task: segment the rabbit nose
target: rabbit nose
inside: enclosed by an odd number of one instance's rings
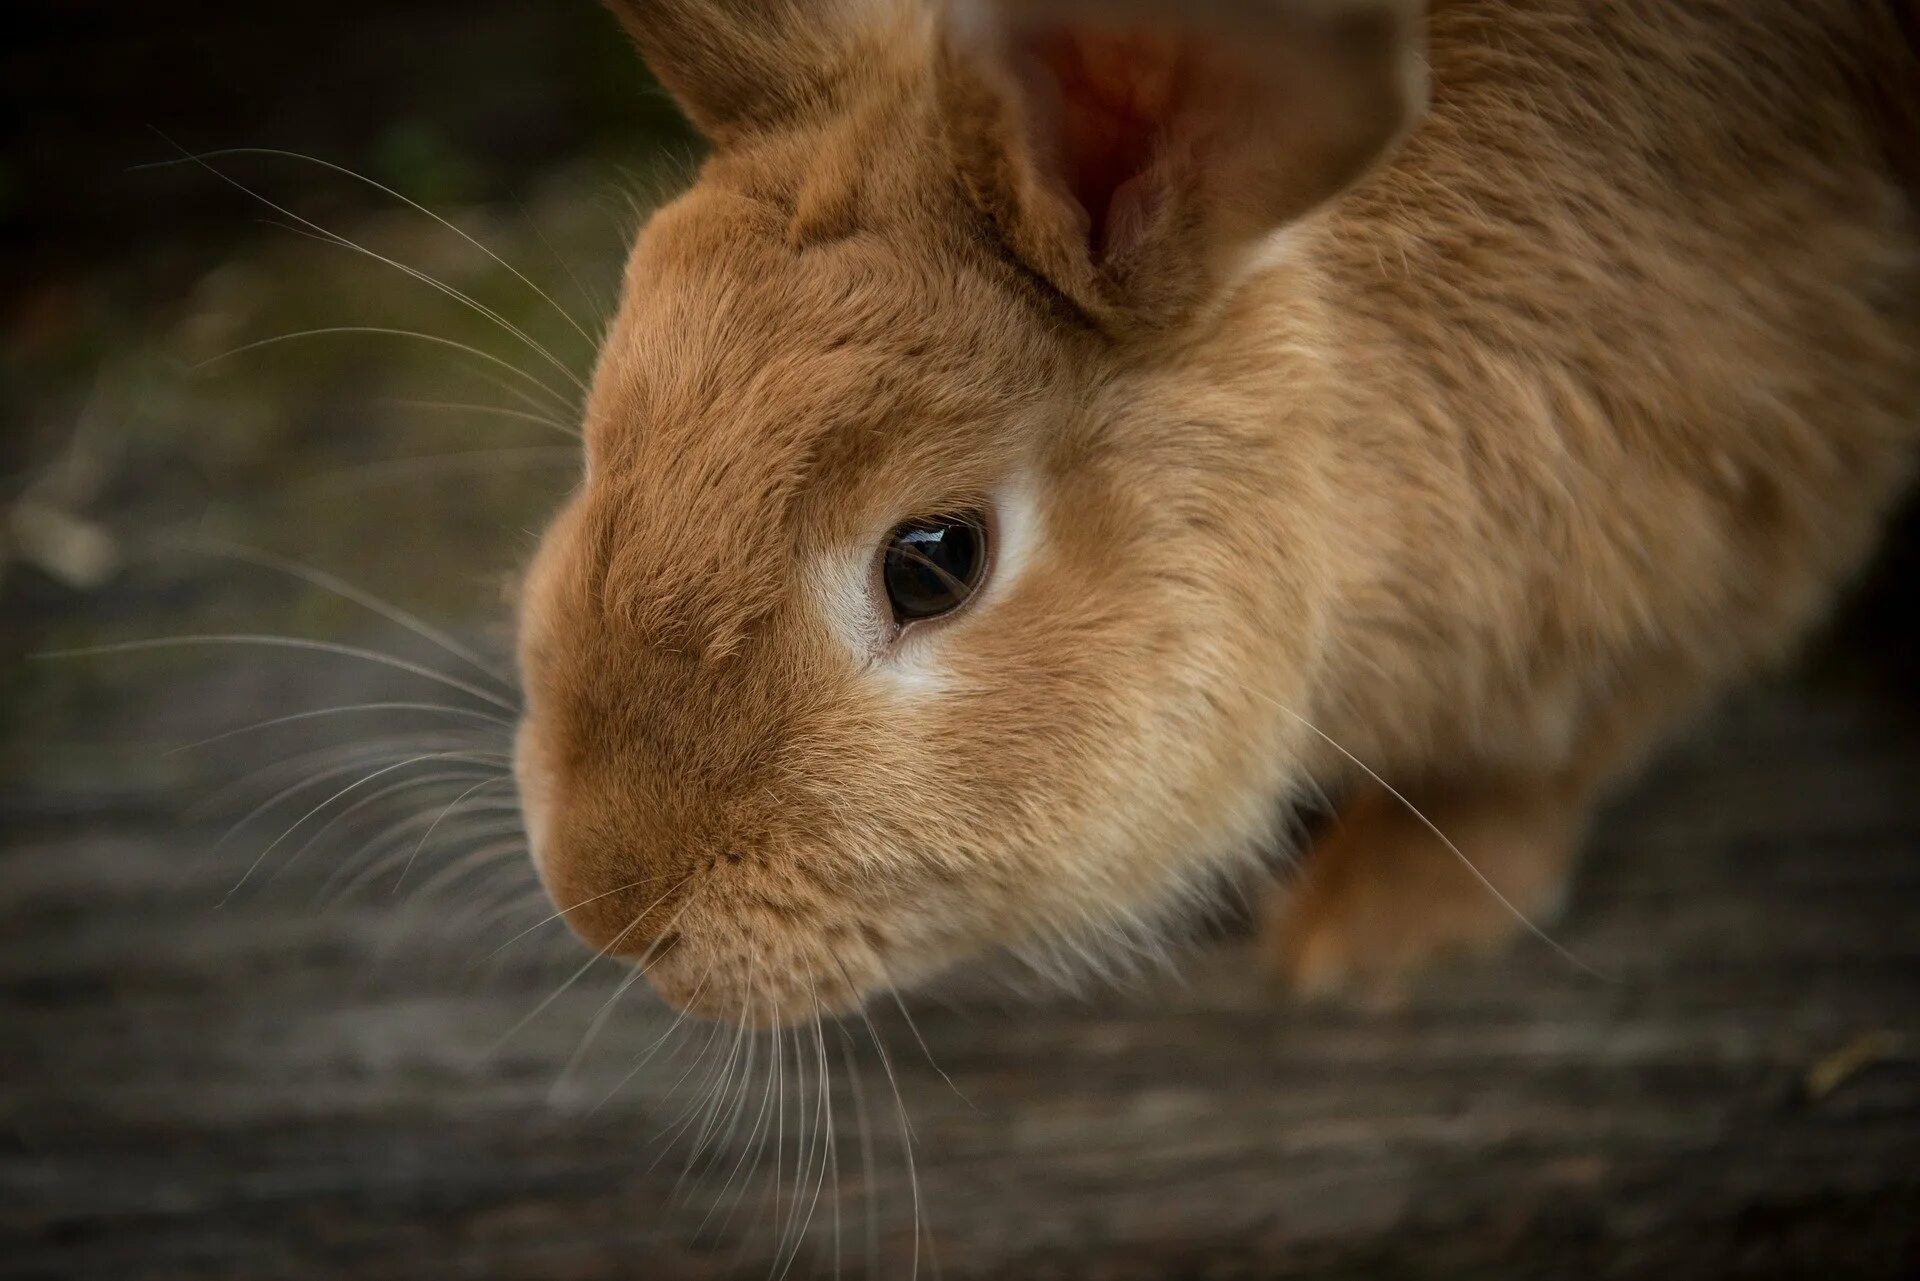
[[[602,956],[625,958],[657,957],[680,942],[674,927],[686,902],[687,878],[679,875],[664,881],[658,876],[635,876],[632,870],[622,869],[599,875],[585,871],[563,856],[549,861],[544,879],[557,912],[581,941]],[[624,885],[616,879],[624,874],[634,879]]]

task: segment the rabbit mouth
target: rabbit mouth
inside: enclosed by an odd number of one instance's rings
[[[787,1027],[856,1011],[867,997],[889,984],[884,935],[868,925],[836,921],[798,924],[791,913],[768,906],[732,904],[724,910],[692,911],[644,955],[631,958],[659,997],[674,1010],[696,1017],[754,1027]]]

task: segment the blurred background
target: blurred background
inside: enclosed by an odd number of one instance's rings
[[[1290,1007],[1263,985],[1229,923],[1182,972],[1076,995],[1017,996],[999,979],[875,1009],[870,1021],[779,1040],[674,1024],[612,966],[590,967],[538,898],[501,775],[510,713],[506,584],[578,465],[573,416],[628,238],[647,208],[688,181],[701,150],[595,4],[355,0],[314,8],[32,0],[8,8],[0,166],[0,1277],[840,1277],[1899,1276],[1920,1267],[1920,710],[1913,517],[1813,655],[1676,746],[1607,816],[1559,939],[1607,979],[1591,979],[1539,947],[1437,976],[1405,1010]]]

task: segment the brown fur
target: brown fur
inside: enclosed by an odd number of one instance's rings
[[[1304,787],[1356,784],[1352,815],[1276,910],[1275,955],[1305,987],[1388,980],[1437,949],[1498,938],[1513,918],[1344,753],[1400,786],[1526,912],[1549,909],[1595,795],[1720,687],[1785,654],[1864,555],[1920,437],[1920,240],[1902,177],[1916,61],[1891,7],[1851,0],[1436,3],[1425,27],[1432,107],[1394,151],[1424,96],[1409,5],[1321,0],[1179,16],[1194,5],[1129,4],[1106,23],[1048,4],[968,24],[904,0],[750,6],[742,0],[629,0],[617,5],[658,71],[720,145],[691,190],[655,215],[639,239],[587,412],[589,472],[531,566],[521,617],[528,699],[518,764],[542,876],[594,946],[644,956],[668,999],[723,1017],[784,1018],[916,977],[976,949],[1153,915],[1270,842],[1280,805]],[[900,684],[834,633],[810,574],[829,550],[869,547],[896,521],[992,497],[1014,476],[1032,484],[1042,533],[1029,563],[997,594],[932,628],[937,688]],[[1144,148],[1094,142],[1046,89],[1075,75],[1155,122]],[[1261,236],[1284,226],[1281,251],[1252,269]]]

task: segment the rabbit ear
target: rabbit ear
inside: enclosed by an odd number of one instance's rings
[[[1419,0],[949,0],[941,56],[944,117],[967,183],[1017,255],[1099,320],[1164,325],[1186,314],[1224,284],[1270,234],[1347,188],[1386,154],[1423,110],[1426,93]]]
[[[606,0],[661,83],[675,96],[697,129],[719,144],[739,134],[781,126],[834,108],[859,33],[873,29],[875,13],[889,7],[888,0]]]

